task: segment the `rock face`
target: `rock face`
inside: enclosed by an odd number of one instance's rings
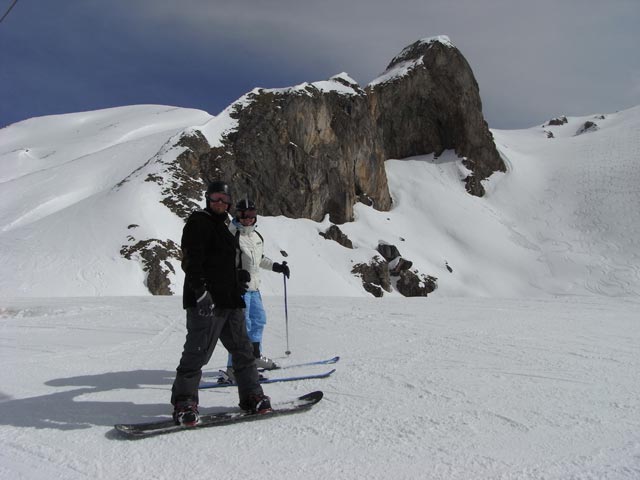
[[[184,151],[176,157],[176,161],[168,164],[162,177],[157,178],[150,174],[145,180],[158,183],[162,188],[162,203],[182,219],[186,220],[193,211],[199,209],[203,203],[203,195],[207,182],[199,179],[207,177],[203,175],[204,170],[200,162],[200,157],[210,152],[210,145],[202,134],[198,130],[182,134],[175,147],[185,147]]]
[[[481,197],[485,191],[479,182],[497,171],[505,171],[505,166],[495,146],[492,135],[483,117],[479,89],[471,69],[464,57],[445,37],[418,41],[404,49],[389,65],[385,73],[366,88],[370,98],[372,113],[383,135],[383,143],[386,157],[399,159],[417,155],[433,153],[437,156],[447,149],[453,149],[460,156],[465,157],[464,164],[472,172],[465,180],[467,192]]]
[[[337,76],[328,81],[305,85],[284,91],[258,90],[249,94],[245,104],[237,106],[231,115],[237,122],[237,129],[224,137],[222,144],[200,158],[206,176],[223,179],[229,182],[240,196],[248,195],[254,199],[264,214],[271,215],[284,215],[291,218],[307,218],[319,221],[328,213],[332,222],[340,224],[353,219],[353,206],[361,196],[371,200],[374,207],[380,210],[389,210],[391,203],[384,166],[385,156],[375,123],[369,112],[368,99],[364,91],[346,76]]]
[[[455,150],[471,173],[464,179],[468,193],[481,196],[485,193],[480,182],[493,173],[506,170],[482,114],[478,85],[466,60],[446,37],[418,41],[405,49],[390,64],[386,72],[364,89],[344,73],[325,81],[279,90],[256,89],[232,106],[229,115],[237,126],[222,134],[217,145],[199,157],[202,178],[221,179],[229,182],[240,197],[247,195],[254,199],[265,215],[284,215],[291,218],[307,218],[319,221],[328,213],[332,222],[339,224],[353,220],[353,205],[359,200],[384,212],[392,206],[383,161],[431,153],[438,155],[447,149]]]

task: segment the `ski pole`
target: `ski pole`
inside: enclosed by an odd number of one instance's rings
[[[287,294],[287,277],[283,273],[284,289],[284,296],[285,318],[286,340],[286,349],[285,354],[290,356],[291,352],[289,346],[289,332],[288,317]],[[285,261],[281,263],[286,266],[287,262]]]

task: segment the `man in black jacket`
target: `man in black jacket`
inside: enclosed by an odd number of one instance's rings
[[[198,424],[198,388],[202,373],[202,367],[208,363],[219,338],[232,356],[241,408],[256,413],[261,413],[271,409],[269,397],[264,394],[260,384],[252,347],[246,331],[244,313],[245,304],[242,297],[246,290],[250,277],[248,272],[237,268],[236,261],[237,241],[227,227],[229,220],[228,210],[231,204],[230,187],[224,182],[216,181],[209,184],[206,194],[206,209],[191,213],[184,228],[181,245],[183,254],[182,265],[185,275],[183,306],[186,310],[187,324],[187,337],[172,389],[171,402],[174,406],[174,420],[179,424],[190,426]]]

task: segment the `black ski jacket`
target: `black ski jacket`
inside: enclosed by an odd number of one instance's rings
[[[237,240],[230,232],[227,225],[228,221],[227,214],[217,215],[208,210],[200,210],[192,213],[188,219],[184,228],[181,241],[182,255],[182,269],[186,273],[183,294],[183,308],[196,307],[196,293],[204,287],[210,292],[216,307],[225,308],[245,308],[237,276],[236,256],[237,248]]]

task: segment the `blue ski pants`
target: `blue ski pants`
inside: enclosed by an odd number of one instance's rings
[[[267,322],[266,313],[264,309],[261,296],[260,291],[256,290],[254,291],[247,291],[243,297],[246,305],[245,312],[245,320],[248,336],[251,343],[262,343],[263,332]],[[229,355],[228,361],[228,365],[231,366],[231,355]]]

